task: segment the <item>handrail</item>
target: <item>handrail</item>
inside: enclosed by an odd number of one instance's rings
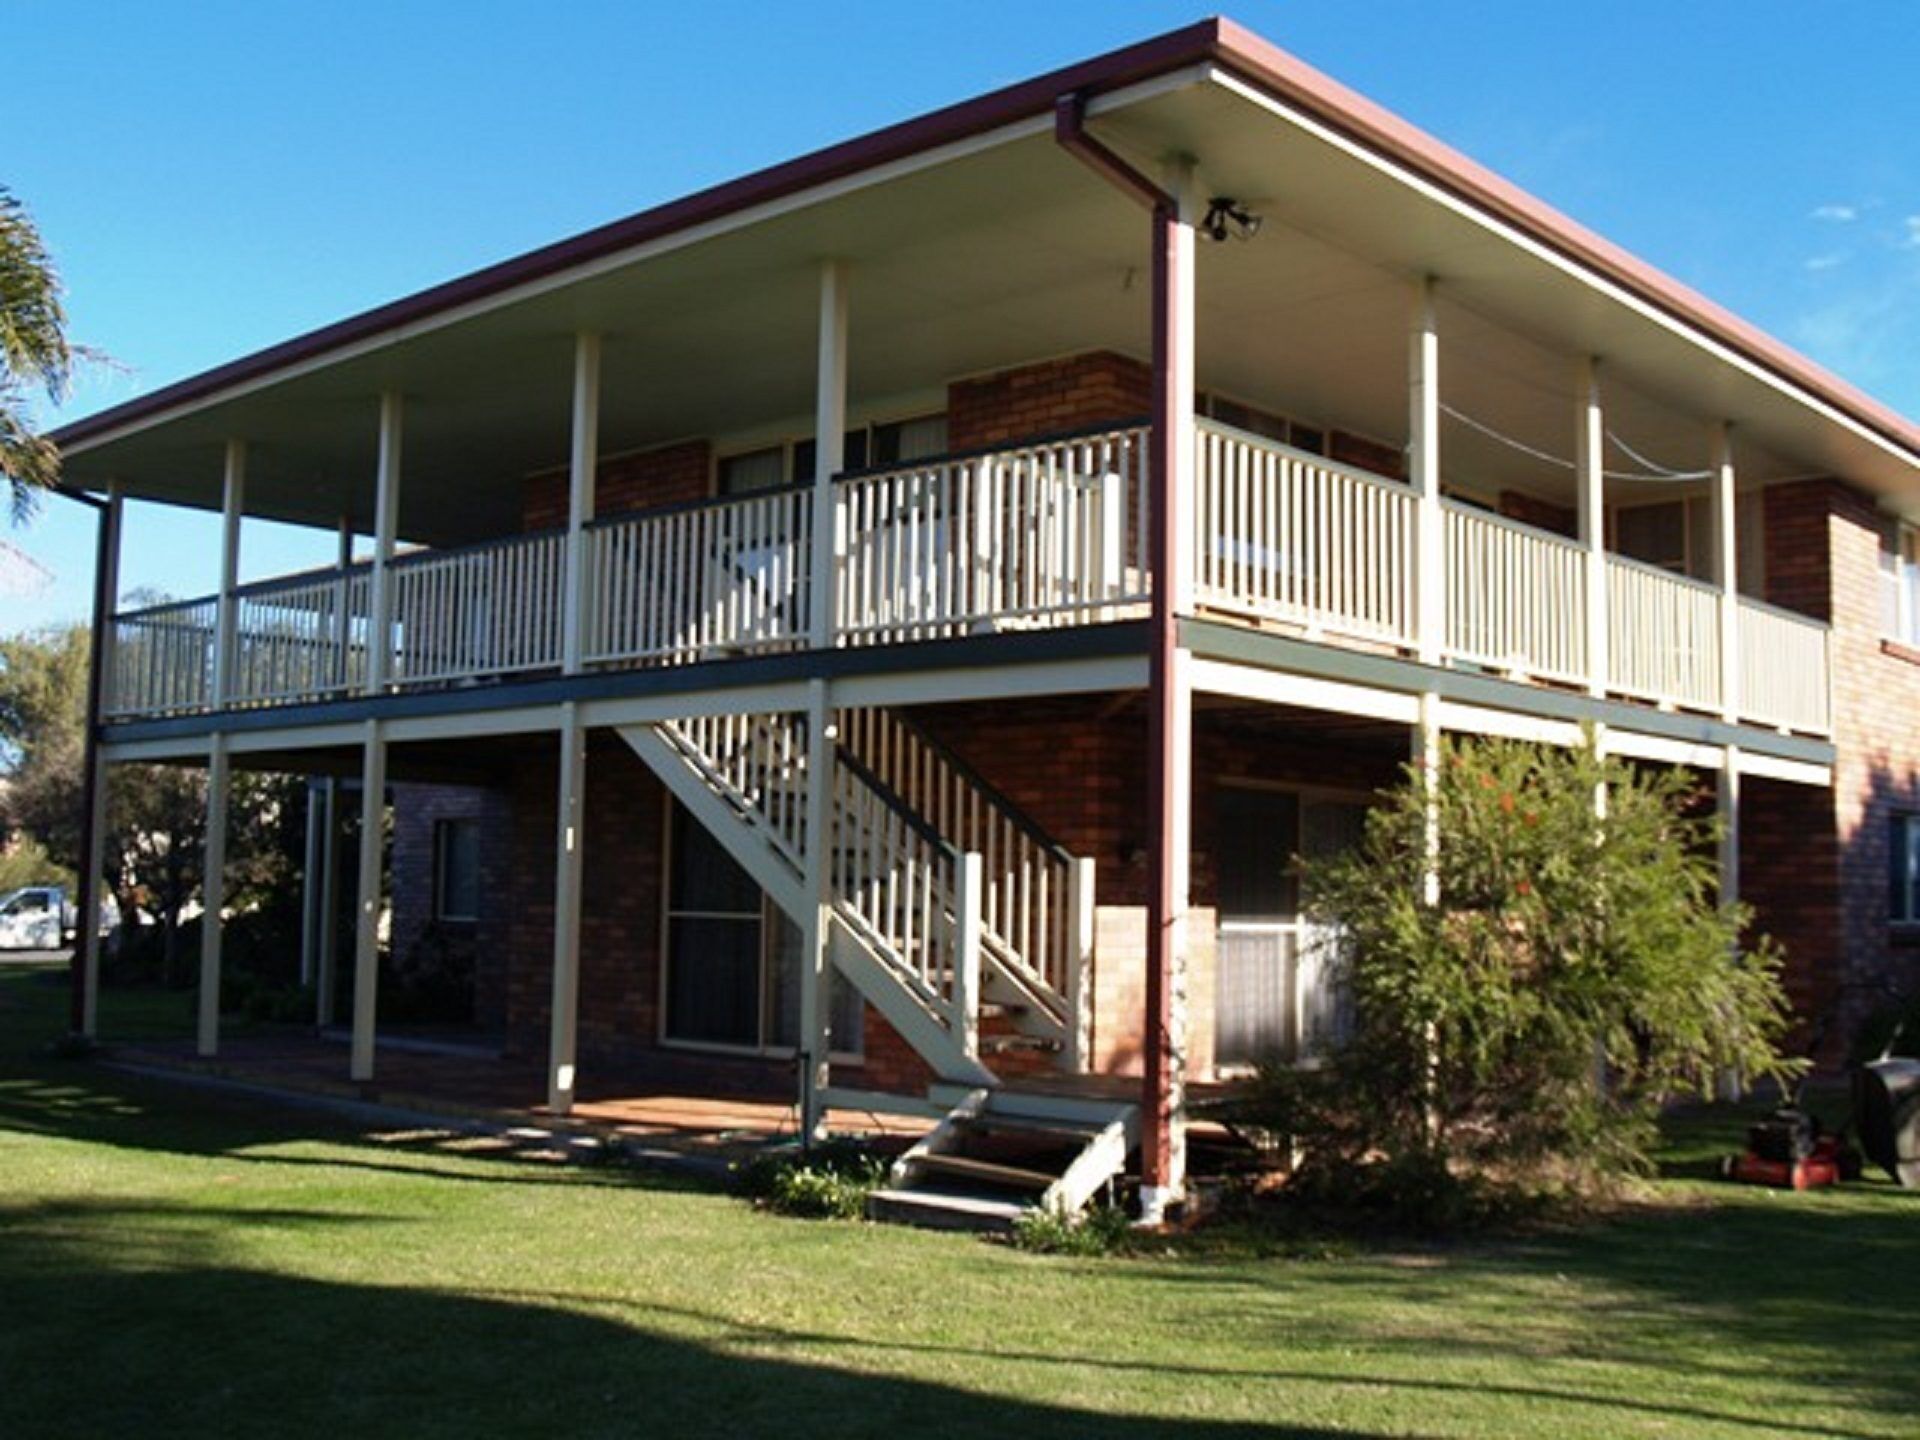
[[[1057,860],[1069,862],[1075,858],[1019,805],[1008,797],[946,744],[899,707],[888,711],[892,720],[943,761],[969,785],[1000,811],[1008,821]]]
[[[844,745],[836,745],[836,756],[839,762],[858,779],[886,806],[924,841],[937,849],[948,858],[957,861],[962,853],[957,847],[943,837],[935,827],[915,811],[889,786]]]
[[[1586,549],[1579,541],[1544,527],[1536,525],[1451,497],[1443,496],[1439,502],[1443,512],[1464,517],[1538,541],[1578,553]]]

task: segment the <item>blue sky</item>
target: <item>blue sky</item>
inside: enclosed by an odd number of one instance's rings
[[[122,366],[85,377],[58,419],[101,408],[360,309],[677,195],[1198,18],[1202,5],[1153,3],[776,4],[512,3],[335,0],[311,4],[22,2],[8,9],[8,51],[33,63],[10,66],[0,178],[31,206],[66,278],[73,334]],[[1716,299],[1908,414],[1920,415],[1920,23],[1906,0],[1814,7],[1782,0],[1617,0],[1612,4],[1303,0],[1238,4],[1225,12]],[[87,613],[92,517],[56,500],[29,529],[0,532],[55,576],[32,594],[0,592],[0,633]],[[124,584],[191,594],[214,586],[215,525],[205,519],[139,506]],[[242,571],[268,575],[324,558],[332,541],[248,525]]]

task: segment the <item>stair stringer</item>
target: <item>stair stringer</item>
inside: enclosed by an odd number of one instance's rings
[[[974,1088],[998,1086],[999,1078],[976,1057],[968,1054],[945,1022],[894,973],[892,963],[874,953],[870,944],[836,914],[831,918],[829,954],[834,964],[913,1049],[933,1067],[942,1082]]]
[[[724,798],[697,769],[692,759],[651,725],[620,726],[621,737],[678,800],[795,924],[806,927],[814,902],[803,877],[762,832],[754,815]],[[998,1085],[998,1077],[964,1048],[942,1017],[900,978],[892,961],[876,952],[870,941],[847,924],[836,906],[830,911],[829,956],[836,967],[934,1070],[942,1083],[974,1087]]]
[[[788,916],[804,926],[812,903],[803,878],[759,828],[754,819],[726,800],[701,776],[687,756],[649,725],[620,726],[620,736],[687,810]]]

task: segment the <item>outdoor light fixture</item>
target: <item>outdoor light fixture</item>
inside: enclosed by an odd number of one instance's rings
[[[1260,232],[1262,217],[1250,211],[1232,197],[1216,196],[1210,200],[1200,228],[1211,239],[1217,242],[1225,241],[1229,236],[1248,241]]]

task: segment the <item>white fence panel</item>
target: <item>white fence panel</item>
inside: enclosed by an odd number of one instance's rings
[[[1205,421],[1197,426],[1198,464],[1196,591],[1200,601],[1216,609],[1289,619],[1307,626],[1407,644],[1412,638],[1415,498],[1407,487],[1256,436]]]
[[[1584,560],[1581,546],[1564,537],[1450,501],[1443,501],[1447,651],[1462,658],[1522,674],[1576,682],[1586,676]]]

